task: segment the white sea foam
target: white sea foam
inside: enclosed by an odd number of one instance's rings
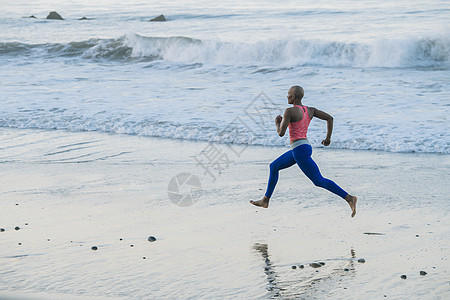
[[[0,55],[17,57],[30,56],[45,58],[53,57],[91,59],[101,59],[113,61],[149,61],[158,60],[170,62],[179,62],[188,64],[197,63],[216,65],[223,65],[244,66],[255,65],[285,67],[296,67],[306,65],[312,65],[330,67],[384,67],[388,68],[409,67],[449,67],[450,55],[450,37],[422,37],[403,39],[378,39],[369,43],[345,42],[311,39],[266,40],[252,43],[228,42],[217,40],[201,40],[182,36],[166,37],[151,37],[141,36],[135,33],[114,39],[92,39],[80,42],[72,42],[65,44],[54,43],[46,44],[0,43]]]
[[[450,153],[448,124],[450,89],[450,42],[447,7],[439,1],[431,1],[425,9],[420,2],[378,2],[368,10],[358,6],[317,5],[314,1],[287,4],[275,9],[271,3],[225,5],[220,2],[220,8],[191,7],[184,1],[158,5],[169,21],[161,23],[150,22],[144,5],[130,1],[126,8],[120,3],[94,9],[96,4],[75,7],[71,4],[61,4],[59,11],[66,20],[61,22],[45,19],[49,4],[43,0],[31,7],[24,2],[18,1],[0,12],[0,92],[0,126],[8,127],[76,131],[91,131],[208,141],[213,142],[284,146],[289,142],[276,136],[272,119],[286,107],[285,93],[291,85],[300,84],[306,89],[304,104],[324,109],[335,117],[332,147],[341,148],[392,151]],[[259,128],[245,111],[260,92],[265,93],[278,110],[264,116],[265,126]],[[317,147],[325,134],[325,123],[313,121],[309,138]],[[244,122],[233,134],[222,134],[238,116]],[[38,19],[22,18],[27,10]],[[91,20],[79,21],[80,16],[88,16]],[[258,108],[264,105],[252,103]]]

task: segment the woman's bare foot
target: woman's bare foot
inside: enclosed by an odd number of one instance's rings
[[[268,208],[269,204],[269,201],[271,199],[265,196],[260,200],[258,201],[252,201],[251,199],[250,203],[254,205],[259,207]]]
[[[351,196],[349,193],[345,198],[346,202],[347,201],[351,208],[352,209],[352,213],[351,217],[353,218],[355,216],[356,212],[356,208],[357,198],[356,196]]]

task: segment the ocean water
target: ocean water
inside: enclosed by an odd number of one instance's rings
[[[289,139],[278,137],[272,120],[287,107],[286,94],[291,85],[302,85],[305,90],[304,104],[316,107],[333,115],[335,122],[331,147],[339,149],[357,149],[401,152],[450,153],[449,117],[450,113],[450,9],[449,1],[301,1],[285,1],[281,3],[270,1],[223,1],[219,3],[180,0],[170,1],[41,1],[3,0],[0,4],[0,127],[27,129],[63,130],[69,132],[86,131],[256,145],[286,146]],[[311,123],[309,139],[317,148],[325,136],[327,123],[316,120]],[[45,20],[49,11],[57,11],[65,20]],[[164,14],[168,22],[148,22],[160,14]]]

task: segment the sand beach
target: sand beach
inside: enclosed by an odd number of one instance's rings
[[[0,229],[0,295],[1,299],[321,299],[446,299],[450,296],[449,231],[449,155],[429,154],[393,153],[315,148],[313,156],[323,173],[359,197],[357,215],[352,220],[349,206],[341,199],[315,186],[294,167],[280,172],[280,180],[268,209],[257,208],[247,202],[262,197],[268,174],[268,163],[285,149],[277,147],[227,145],[169,139],[111,135],[98,133],[8,129],[0,128],[0,173]],[[201,158],[213,146],[229,157],[227,164],[208,173],[200,165]],[[179,190],[168,194],[171,180],[179,173],[189,173],[196,177],[202,186],[179,183]],[[193,201],[181,207],[172,201],[174,192]],[[150,243],[149,236],[157,238]]]

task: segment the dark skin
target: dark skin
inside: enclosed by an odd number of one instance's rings
[[[303,113],[301,109],[295,106],[288,108],[284,111],[284,116],[278,115],[275,119],[276,128],[278,133],[280,137],[284,136],[288,127],[290,122],[297,122],[303,120]],[[322,120],[327,121],[327,136],[322,142],[323,145],[326,146],[330,145],[331,141],[331,136],[333,128],[333,117],[327,113],[313,107],[308,107],[308,114],[311,118],[316,117]],[[288,93],[288,104],[303,106],[300,98],[295,95],[293,89],[291,88]],[[292,143],[297,140],[290,142]]]
[[[294,107],[287,108],[284,113],[284,116],[278,115],[275,119],[276,130],[280,137],[284,136],[288,127],[290,122],[299,122],[304,116],[302,110],[294,105],[304,106],[301,103],[304,93],[303,89],[297,86],[289,88],[287,99],[288,99],[288,104],[292,104]],[[331,142],[331,137],[333,129],[333,117],[327,113],[313,107],[308,107],[308,114],[311,118],[316,117],[327,122],[327,134],[325,139],[321,143],[325,146],[329,146]],[[345,199],[352,209],[352,213],[351,217],[354,217],[356,213],[356,209],[357,197],[349,194],[345,197]],[[270,199],[265,195],[260,201],[249,201],[253,205],[265,208],[268,208]],[[295,142],[295,139],[291,144]]]

